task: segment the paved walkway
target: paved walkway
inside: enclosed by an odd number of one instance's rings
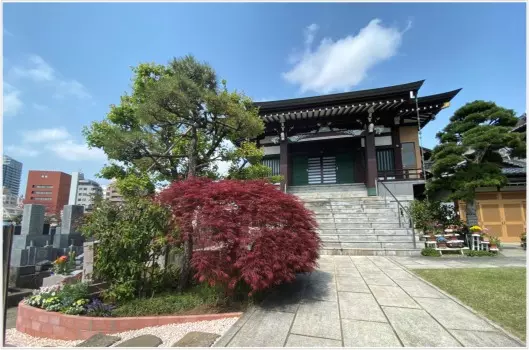
[[[441,257],[425,257],[421,256],[415,257],[390,257],[391,260],[409,269],[426,269],[449,268],[483,268],[506,267],[526,267],[526,255],[524,249],[511,249],[503,249],[498,257],[468,257],[453,255],[445,255]]]
[[[215,346],[242,347],[410,347],[451,347],[468,346],[477,347],[522,346],[517,341],[435,288],[424,282],[391,259],[385,257],[321,256],[319,269],[310,275],[300,275],[295,282],[276,289],[262,305],[252,308],[223,336]]]

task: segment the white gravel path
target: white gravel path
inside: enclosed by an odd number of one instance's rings
[[[234,317],[232,318],[226,318],[217,320],[165,325],[166,326],[150,327],[136,330],[113,334],[122,338],[122,340],[114,345],[124,341],[141,335],[150,334],[159,337],[163,342],[159,347],[170,347],[187,333],[193,331],[200,331],[218,334],[222,336],[239,318]],[[61,347],[73,347],[82,342],[81,340],[75,341],[68,341],[45,338],[36,338],[20,332],[13,328],[6,331],[6,343],[12,345],[19,347],[42,347],[46,346]]]

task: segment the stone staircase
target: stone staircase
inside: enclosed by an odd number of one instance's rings
[[[297,196],[304,202],[306,207],[314,212],[319,225],[319,233],[323,243],[321,254],[328,255],[392,255],[405,256],[420,255],[420,249],[414,249],[412,231],[403,216],[401,220],[407,224],[399,224],[398,209],[398,203],[376,196],[367,196],[367,191],[364,184],[349,184],[345,185],[293,186],[289,188],[289,192]],[[416,236],[417,247],[419,247],[419,237]]]

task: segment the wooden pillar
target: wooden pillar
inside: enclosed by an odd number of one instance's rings
[[[367,191],[369,196],[373,196],[377,195],[376,190],[376,182],[378,177],[377,164],[375,144],[375,133],[368,130],[366,130],[365,142],[366,168],[366,183]]]
[[[396,172],[396,175],[395,173],[397,179],[402,179],[403,175],[402,152],[401,148],[400,135],[400,130],[399,125],[394,125],[392,129],[392,143],[394,151],[394,164]]]
[[[286,192],[288,184],[290,183],[289,178],[289,161],[288,144],[288,140],[285,134],[284,140],[280,140],[280,175],[282,176],[281,187],[281,191]]]

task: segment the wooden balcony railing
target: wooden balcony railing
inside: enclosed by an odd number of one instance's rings
[[[406,169],[400,169],[382,170],[378,170],[378,179],[385,181],[394,181],[413,180],[417,180],[424,179],[424,177],[422,169],[416,169],[408,168]]]

